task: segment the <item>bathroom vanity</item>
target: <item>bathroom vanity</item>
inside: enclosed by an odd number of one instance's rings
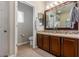
[[[42,49],[54,55],[59,56],[70,57],[74,57],[79,56],[79,35],[78,26],[78,22],[75,21],[74,25],[73,23],[72,25],[72,20],[70,15],[71,9],[72,11],[72,6],[74,6],[74,3],[72,2],[68,2],[68,1],[64,3],[50,9],[46,10],[45,9],[45,13],[44,16],[45,14],[44,18],[45,22],[44,20],[45,24],[45,30],[49,30],[47,31],[41,31],[37,32],[37,46]],[[50,31],[51,30],[53,31]]]
[[[60,56],[69,57],[74,57],[79,56],[79,34],[66,34],[62,33],[64,34],[59,33],[55,33],[49,32],[41,31],[37,33],[37,43],[38,47],[56,56]]]

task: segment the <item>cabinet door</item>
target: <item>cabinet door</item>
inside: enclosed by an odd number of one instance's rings
[[[79,38],[78,40],[78,58],[79,56]]]
[[[57,56],[60,56],[60,38],[59,37],[51,36],[50,39],[50,53],[51,53]]]
[[[42,34],[37,34],[37,45],[39,48],[43,48],[42,47],[43,42],[42,44],[43,37]]]
[[[62,43],[63,47],[63,56],[70,57],[78,56],[77,55],[77,40],[75,39],[68,38],[64,38],[63,41],[63,45]]]
[[[47,35],[43,35],[43,49],[47,51],[49,51],[49,36]]]

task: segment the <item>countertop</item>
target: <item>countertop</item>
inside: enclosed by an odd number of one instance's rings
[[[72,33],[61,33],[57,32],[59,33],[54,32],[44,31],[39,31],[36,33],[42,34],[49,35],[62,37],[73,38],[79,39],[79,33],[76,34]]]

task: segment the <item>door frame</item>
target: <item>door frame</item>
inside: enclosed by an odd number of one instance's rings
[[[33,8],[33,48],[37,47],[36,46],[36,42],[35,44],[36,39],[36,35],[35,24],[34,25],[35,21],[35,7],[31,4],[29,2],[23,1],[18,1],[20,2],[25,4]],[[17,0],[15,3],[15,55],[16,57],[18,51],[17,48],[17,44],[18,38],[17,35],[18,37],[17,30],[18,30],[17,25],[17,16],[18,6],[18,2]]]

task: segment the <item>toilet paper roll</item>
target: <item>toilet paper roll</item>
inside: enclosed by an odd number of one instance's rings
[[[21,37],[25,37],[25,34],[21,34]]]

